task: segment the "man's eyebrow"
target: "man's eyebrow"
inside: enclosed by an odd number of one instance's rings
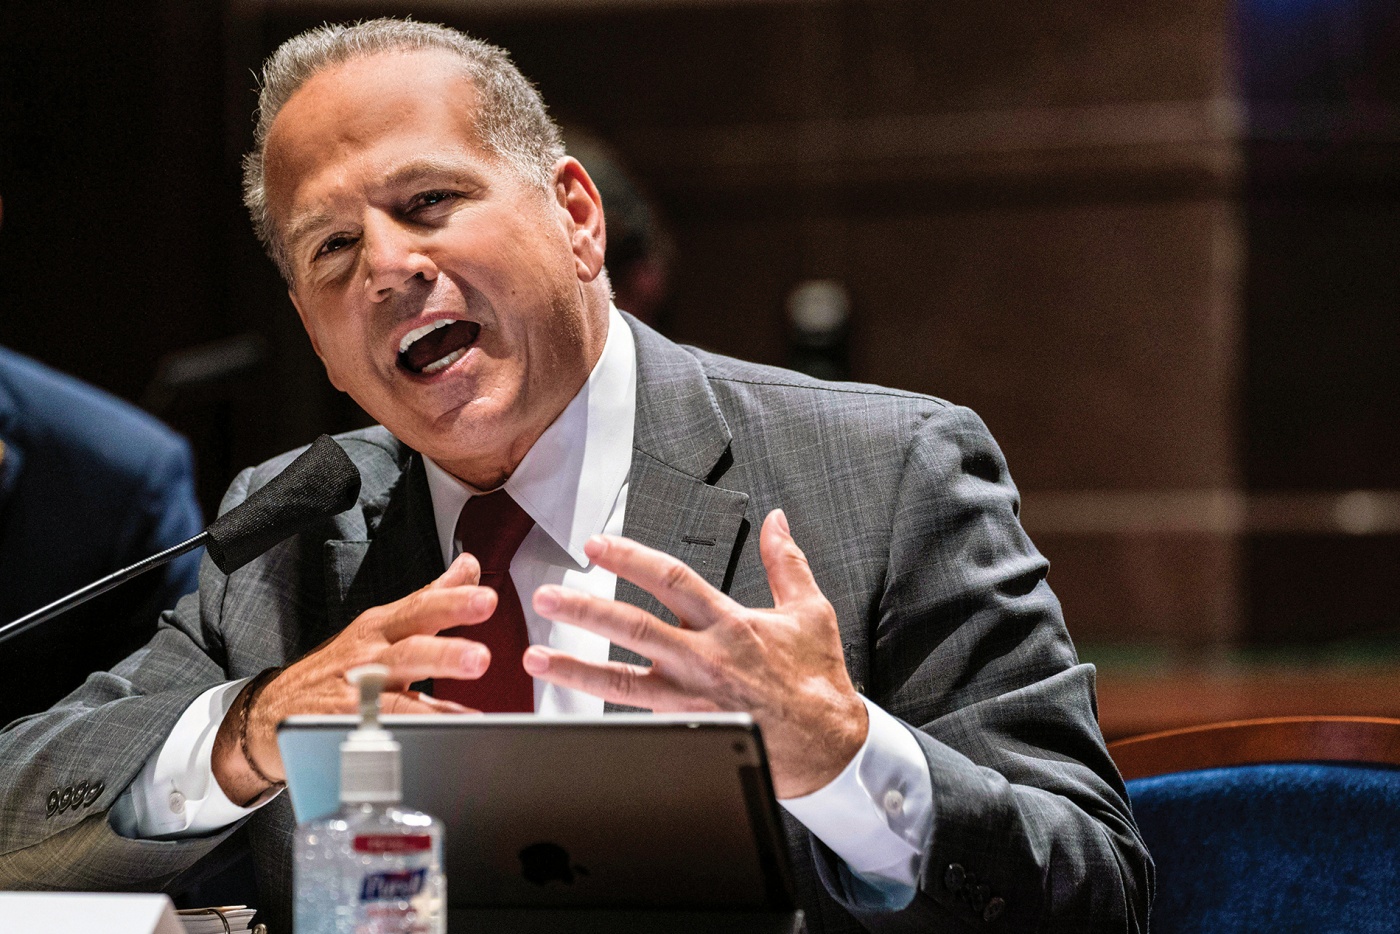
[[[456,160],[422,157],[399,167],[385,177],[385,182],[390,185],[399,185],[411,183],[425,177],[440,176],[451,176],[459,178],[472,174],[469,164]]]
[[[315,230],[330,223],[333,217],[329,211],[321,210],[312,213],[306,214],[289,221],[284,242],[292,249],[297,248],[302,240]]]

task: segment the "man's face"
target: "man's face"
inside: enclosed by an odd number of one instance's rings
[[[594,281],[602,262],[602,217],[596,191],[579,165],[569,158],[556,165],[553,188],[545,191],[480,146],[474,123],[476,91],[454,57],[442,52],[381,53],[318,73],[291,97],[272,124],[266,152],[267,198],[291,263],[291,297],[332,382],[405,442],[474,485],[493,485],[503,480],[583,384],[602,350],[607,328],[606,306]]]

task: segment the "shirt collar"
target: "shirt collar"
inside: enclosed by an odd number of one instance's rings
[[[580,391],[533,445],[503,488],[581,569],[590,564],[582,548],[590,536],[602,533],[630,472],[636,403],[636,340],[615,306],[609,312],[609,328],[601,356]],[[454,530],[462,507],[476,491],[425,456],[425,466],[440,547],[447,565],[455,554]]]

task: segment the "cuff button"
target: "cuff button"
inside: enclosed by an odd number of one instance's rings
[[[962,890],[966,882],[966,873],[964,867],[957,863],[953,863],[948,866],[945,872],[944,879],[944,883],[946,888],[953,892],[958,892]]]
[[[1003,912],[1005,908],[1005,901],[999,897],[993,897],[987,904],[982,915],[984,922],[991,922],[997,919]]]
[[[72,785],[64,788],[59,798],[58,809],[61,812],[67,810],[72,803],[73,793]]]
[[[171,812],[177,815],[185,813],[186,803],[186,798],[180,791],[171,791],[168,801]]]
[[[95,803],[100,797],[105,789],[105,785],[102,780],[98,780],[91,785],[88,790],[84,802],[85,806]]]
[[[882,802],[883,808],[887,814],[893,817],[897,817],[903,814],[905,799],[904,795],[897,789],[890,789],[884,794]]]
[[[49,792],[46,803],[46,817],[52,817],[58,810],[60,797],[59,793],[56,789]]]

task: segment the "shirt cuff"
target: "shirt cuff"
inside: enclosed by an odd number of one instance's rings
[[[152,756],[112,809],[111,824],[121,836],[142,839],[173,839],[195,836],[217,831],[252,813],[276,794],[265,795],[250,807],[237,806],[227,798],[212,771],[212,752],[218,729],[241,688],[247,683],[247,679],[221,684],[203,693],[187,708],[158,752]]]
[[[916,739],[901,722],[863,696],[869,717],[867,740],[841,773],[823,788],[800,798],[780,800],[781,805],[838,856],[855,876],[881,893],[881,901],[898,900],[908,901],[917,885],[918,871],[932,828],[932,783],[926,759]]]

